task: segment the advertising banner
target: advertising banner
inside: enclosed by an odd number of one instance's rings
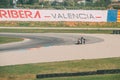
[[[89,22],[107,22],[107,10],[45,10],[29,9],[0,9],[0,21],[74,21]]]

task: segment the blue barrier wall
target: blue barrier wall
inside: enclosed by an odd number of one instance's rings
[[[117,22],[117,18],[118,10],[108,10],[107,22]]]

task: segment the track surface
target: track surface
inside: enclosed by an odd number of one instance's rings
[[[0,36],[19,37],[23,38],[27,38],[29,40],[21,42],[13,43],[8,44],[0,45],[0,66],[16,65],[34,63],[52,62],[59,61],[78,60],[83,59],[88,59],[105,58],[116,57],[120,57],[120,35],[106,34],[85,34],[61,33],[35,33],[27,34],[29,33],[24,34],[18,33],[0,33]],[[76,42],[79,37],[84,37],[86,40],[86,44],[84,45],[75,45]]]
[[[19,50],[33,48],[45,47],[50,46],[66,45],[75,45],[75,42],[76,44],[78,38],[83,37],[86,39],[86,44],[89,44],[96,43],[104,41],[103,39],[95,37],[88,36],[77,34],[78,35],[74,34],[66,34],[62,33],[64,34],[50,33],[34,33],[36,34],[32,33],[34,34],[26,33],[0,33],[0,36],[16,37],[21,38],[25,38],[29,39],[29,41],[21,43],[12,44],[4,45],[0,45],[0,52],[7,51],[15,50]]]

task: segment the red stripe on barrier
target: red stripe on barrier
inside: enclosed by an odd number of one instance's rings
[[[96,16],[96,18],[103,18],[100,16]]]
[[[46,18],[50,18],[52,16],[43,16]]]
[[[120,16],[119,14],[117,18],[120,18]]]

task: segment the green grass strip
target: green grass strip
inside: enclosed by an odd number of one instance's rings
[[[16,38],[6,37],[0,36],[0,44],[8,43],[15,42],[23,41],[24,40],[20,38]]]
[[[10,27],[70,27],[85,28],[120,28],[120,23],[116,22],[108,22],[110,23],[106,22],[71,22],[67,21],[69,22],[65,21],[59,21],[55,22],[57,21],[53,22],[55,21],[46,22],[34,21],[36,22],[28,21],[0,21],[0,26],[3,27],[1,26]]]
[[[83,60],[85,59],[81,60],[70,61],[56,62],[45,63],[31,64],[20,65],[12,66],[7,66],[3,67],[5,66],[2,67],[1,65],[0,70],[0,80],[2,80],[2,78],[4,78],[3,80],[5,80],[7,77],[7,80],[11,80],[8,78],[12,78],[12,80],[17,80],[16,78],[24,80],[26,79],[29,80],[35,80],[36,76],[36,74],[41,74],[56,73],[64,73],[79,72],[90,71],[111,69],[120,69],[120,57],[116,58],[112,58],[98,59],[91,59]],[[65,79],[60,79],[63,80]],[[78,80],[80,79],[75,79]],[[88,80],[87,78],[86,80]]]

